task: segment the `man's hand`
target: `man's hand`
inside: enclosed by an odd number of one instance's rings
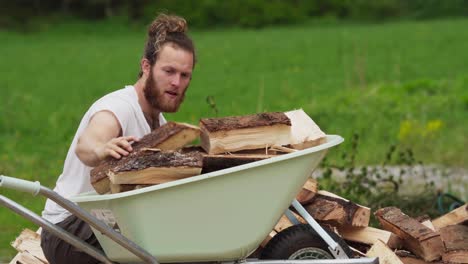
[[[86,165],[92,167],[96,166],[104,159],[110,156],[119,160],[122,156],[127,156],[132,150],[131,143],[139,140],[136,137],[130,136],[121,137],[122,131],[120,124],[114,114],[108,111],[102,111],[95,114],[91,119],[88,125],[78,140],[75,152],[80,160]]]
[[[108,141],[108,142],[101,146],[96,148],[95,152],[96,152],[97,157],[101,160],[105,159],[106,157],[111,156],[114,158],[119,159],[123,156],[127,156],[133,149],[131,145],[132,142],[138,141],[137,137],[131,136],[125,136],[127,137],[122,137],[114,138]]]

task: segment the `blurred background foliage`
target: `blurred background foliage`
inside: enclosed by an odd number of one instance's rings
[[[208,28],[229,26],[254,28],[282,24],[295,24],[311,18],[318,18],[341,19],[363,21],[381,21],[404,18],[411,19],[420,19],[464,16],[468,15],[468,0],[381,0],[377,1],[369,0],[251,0],[225,1],[217,0],[64,0],[18,0],[14,1],[2,1],[0,12],[0,27],[24,30],[38,30],[38,21],[49,22],[66,17],[73,17],[88,20],[102,20],[117,17],[127,18],[129,23],[144,23],[152,20],[156,11],[174,13],[185,17],[193,28]]]
[[[6,0],[0,2],[0,173],[28,180],[38,180],[51,189],[61,171],[66,152],[82,115],[97,98],[126,84],[135,83],[146,25],[160,12],[181,15],[188,20],[200,60],[186,100],[178,113],[168,116],[169,120],[196,124],[201,117],[239,115],[265,111],[287,111],[301,106],[327,133],[341,135],[347,140],[338,148],[330,151],[321,168],[320,187],[374,209],[394,204],[413,217],[428,213],[432,218],[443,213],[445,191],[467,200],[468,128],[465,124],[468,116],[468,0],[235,0]],[[0,206],[0,262],[10,260],[16,252],[9,244],[24,227],[37,228],[28,221]],[[9,197],[37,213],[42,211],[45,199],[7,190],[0,190],[0,194]],[[454,199],[445,202],[445,208],[451,208]]]

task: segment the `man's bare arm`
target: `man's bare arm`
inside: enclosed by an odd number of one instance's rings
[[[116,117],[110,111],[102,111],[95,114],[91,119],[88,125],[78,140],[75,152],[80,160],[87,166],[95,167],[104,159],[110,156],[119,160],[122,156],[126,156],[132,151],[131,142],[133,141],[137,141],[138,139],[132,136],[121,137],[122,130]]]

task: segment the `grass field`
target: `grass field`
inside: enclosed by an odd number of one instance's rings
[[[289,27],[277,27],[258,30],[239,30],[235,29],[200,32],[192,32],[198,51],[198,60],[191,86],[180,112],[167,118],[196,124],[201,117],[210,117],[216,115],[206,101],[207,96],[213,97],[220,116],[247,114],[262,111],[284,111],[302,107],[328,134],[339,134],[348,139],[356,132],[361,136],[357,159],[359,164],[378,164],[382,161],[389,146],[395,144],[412,148],[417,159],[426,163],[465,168],[468,164],[468,127],[466,122],[468,115],[468,19],[425,22],[400,22],[370,25],[308,25]],[[82,116],[92,102],[104,94],[135,82],[145,37],[143,28],[130,28],[115,24],[82,24],[69,22],[38,33],[25,34],[10,32],[0,32],[0,174],[39,181],[46,186],[52,187],[61,170],[67,149]],[[33,227],[31,223],[0,207],[0,261],[10,259],[14,253],[9,244],[23,227]],[[0,194],[11,198],[38,213],[42,210],[45,200],[41,198],[0,189]],[[341,152],[350,148],[349,140],[339,147]],[[338,149],[329,153],[331,159],[338,159]]]

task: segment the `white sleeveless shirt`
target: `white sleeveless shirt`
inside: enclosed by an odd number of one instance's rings
[[[104,110],[112,112],[115,116],[120,124],[122,131],[122,136],[134,136],[139,138],[151,132],[150,127],[145,118],[141,108],[138,102],[138,97],[134,86],[126,86],[125,88],[118,90],[106,95],[94,103],[85,114],[81,121],[67,154],[62,174],[58,178],[54,191],[66,198],[85,192],[94,190],[90,182],[90,172],[92,168],[82,163],[75,153],[75,151],[78,139],[84,131],[93,115]],[[55,224],[64,220],[72,214],[69,212],[49,199],[48,199],[44,210],[41,215],[46,219]],[[160,126],[167,122],[161,113],[159,119]]]

